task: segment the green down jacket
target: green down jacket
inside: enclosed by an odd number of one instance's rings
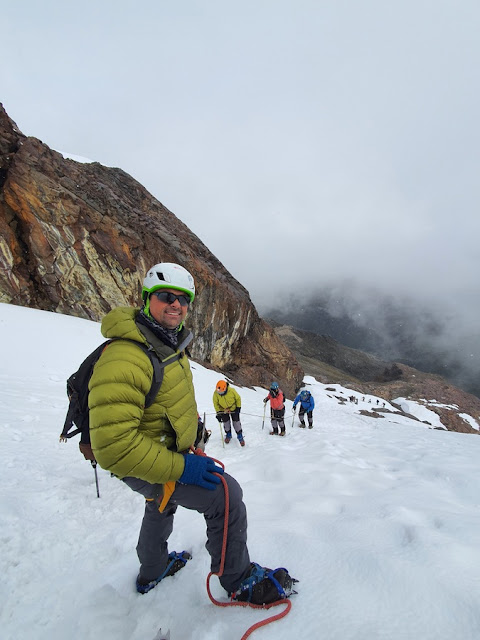
[[[179,479],[184,469],[184,458],[179,452],[185,452],[195,441],[198,417],[191,372],[188,360],[184,352],[180,358],[165,367],[162,385],[152,405],[148,409],[144,407],[145,397],[151,388],[153,368],[148,356],[132,342],[118,340],[108,345],[96,364],[89,383],[90,435],[93,452],[100,466],[121,478],[130,476],[142,479],[152,484],[161,484]],[[102,333],[107,338],[125,338],[152,345],[162,361],[177,353],[162,342],[147,328],[134,322],[139,309],[120,307],[109,312],[102,321]],[[190,341],[191,333],[183,328],[179,334],[179,350]]]

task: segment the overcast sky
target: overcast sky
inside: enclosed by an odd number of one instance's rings
[[[38,137],[53,148],[121,168],[130,173],[195,232],[251,294],[258,307],[274,293],[284,299],[290,290],[309,290],[316,285],[354,278],[371,287],[410,293],[425,301],[432,297],[455,307],[459,302],[470,321],[478,316],[480,259],[480,144],[479,135],[480,3],[476,0],[187,0],[111,0],[72,2],[56,0],[1,0],[0,101],[24,134]]]

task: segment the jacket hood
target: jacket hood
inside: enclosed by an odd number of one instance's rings
[[[101,331],[103,336],[107,338],[126,338],[147,344],[147,340],[140,331],[135,323],[135,319],[141,309],[128,307],[118,307],[109,312],[103,319],[101,325]]]

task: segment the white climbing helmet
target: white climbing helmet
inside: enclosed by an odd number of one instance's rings
[[[145,303],[151,293],[163,288],[169,288],[178,290],[183,292],[189,296],[191,302],[193,302],[195,295],[195,289],[194,280],[191,274],[183,267],[174,263],[159,263],[150,268],[143,282],[142,294],[142,298]]]

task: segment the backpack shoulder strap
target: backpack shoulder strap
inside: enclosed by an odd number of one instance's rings
[[[142,343],[135,341],[131,341],[133,342],[146,353],[150,360],[153,368],[152,384],[150,389],[145,398],[145,408],[150,407],[159,391],[163,381],[164,371],[165,367],[181,358],[183,353],[179,352],[174,354],[163,360],[161,360],[155,351],[150,347]]]

